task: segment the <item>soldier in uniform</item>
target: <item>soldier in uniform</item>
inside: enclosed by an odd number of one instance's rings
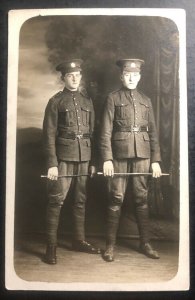
[[[114,175],[114,173],[126,173],[130,172],[141,173],[147,173],[151,167],[152,172],[152,176],[156,178],[161,176],[161,169],[159,163],[161,161],[160,152],[153,111],[150,99],[137,90],[137,85],[141,77],[140,70],[145,61],[138,59],[121,59],[116,64],[120,67],[121,73],[122,88],[109,94],[105,104],[101,126],[100,141],[100,151],[103,164],[103,170],[104,176],[108,176],[108,210],[106,248],[104,255],[104,259],[109,262],[114,261],[114,248],[121,210],[128,181],[128,177],[124,176]],[[148,223],[149,225],[147,197],[148,192],[147,181],[147,176],[131,176],[133,183],[133,189],[134,199],[137,221],[140,237],[140,251],[147,256],[154,259],[159,258],[158,252],[154,250],[149,240]]]
[[[96,248],[85,240],[85,231],[84,227],[85,219],[86,189],[87,176],[80,176],[70,177],[76,175],[88,174],[93,175],[95,172],[95,167],[93,163],[94,158],[91,150],[93,142],[94,118],[94,111],[92,101],[87,95],[85,90],[79,90],[79,86],[82,78],[81,71],[82,60],[76,59],[63,62],[55,68],[61,73],[61,77],[65,84],[64,90],[53,96],[49,101],[46,108],[43,125],[43,131],[44,145],[46,154],[48,173],[48,202],[46,218],[47,246],[45,259],[48,264],[56,264],[57,231],[59,222],[60,211],[69,190],[72,185],[74,186],[73,221],[73,237],[72,246],[73,250],[95,254],[100,253],[100,249]],[[62,175],[67,177],[59,177]]]

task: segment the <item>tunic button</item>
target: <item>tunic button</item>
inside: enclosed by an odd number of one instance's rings
[[[80,126],[82,124],[79,123],[78,125]]]
[[[77,105],[77,103],[74,104]]]
[[[79,115],[78,118],[80,118]]]

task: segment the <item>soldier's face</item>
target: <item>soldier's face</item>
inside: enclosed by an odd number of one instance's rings
[[[131,72],[123,71],[122,75],[121,76],[121,80],[124,86],[129,89],[134,89],[136,88],[139,81],[141,77],[140,73],[138,72]]]
[[[74,72],[66,73],[64,77],[65,87],[71,90],[77,90],[80,84],[80,83],[82,76],[80,72],[78,71]]]

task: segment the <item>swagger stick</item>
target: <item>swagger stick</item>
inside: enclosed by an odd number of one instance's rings
[[[117,175],[132,176],[152,176],[152,173],[115,173],[112,175]],[[162,173],[161,176],[168,176],[171,174],[166,173]],[[97,175],[103,175],[103,172],[97,172]]]
[[[131,176],[152,176],[152,173],[114,173],[113,175]],[[75,175],[59,175],[58,178],[71,177],[76,177],[87,176],[91,176],[88,174],[79,174]],[[161,176],[168,176],[171,174],[166,173],[162,173]],[[98,172],[94,175],[103,175],[103,172]],[[47,178],[47,175],[42,175],[39,177],[43,178]]]
[[[75,175],[60,175],[56,176],[59,178],[68,177],[76,177],[87,176],[91,176],[88,174],[77,174]],[[47,178],[49,176],[45,175],[42,175],[39,177],[43,178]]]

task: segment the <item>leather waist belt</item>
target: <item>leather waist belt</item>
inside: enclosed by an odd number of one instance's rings
[[[59,134],[59,138],[60,137],[67,139],[74,139],[72,140],[79,139],[83,139],[81,138],[86,139],[87,139],[91,137],[92,136],[88,133],[84,133],[83,135],[83,133],[79,134],[74,133],[60,132]]]
[[[149,131],[148,126],[142,126],[136,125],[134,126],[132,125],[128,127],[119,127],[115,129],[115,132],[119,131],[120,132],[147,132]]]

